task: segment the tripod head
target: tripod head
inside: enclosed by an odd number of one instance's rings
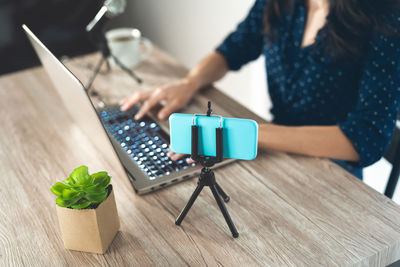
[[[208,108],[206,115],[207,113],[207,116],[211,116],[212,112],[211,105],[211,101],[208,101],[208,106],[207,104]]]

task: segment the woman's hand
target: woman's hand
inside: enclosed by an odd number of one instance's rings
[[[158,118],[161,120],[167,119],[170,114],[186,105],[192,97],[196,92],[198,88],[196,84],[192,81],[188,79],[184,79],[173,83],[162,86],[156,87],[145,91],[137,92],[130,96],[124,99],[120,102],[121,110],[126,111],[134,105],[140,102],[144,102],[140,109],[135,116],[136,121],[137,120],[141,119],[144,115],[150,111],[150,109],[159,104],[166,102],[165,106],[158,112]]]
[[[169,150],[167,154],[168,157],[172,159],[170,160],[177,161],[185,156],[185,154],[180,154],[176,153],[171,150]],[[190,164],[194,162],[196,161],[192,160],[194,159],[188,158],[187,157],[186,161],[189,165]]]
[[[171,157],[171,160],[176,161],[180,159],[186,155],[184,154],[179,154],[174,152],[170,149],[167,153],[167,155],[170,159]]]
[[[186,78],[174,83],[154,88],[141,92],[136,93],[131,96],[124,99],[120,102],[122,112],[123,111],[127,110],[139,102],[144,102],[141,108],[135,116],[136,120],[140,119],[145,114],[154,106],[160,103],[166,102],[166,105],[159,111],[158,116],[159,120],[164,120],[174,111],[186,105],[197,90],[218,80],[226,74],[228,70],[228,65],[223,55],[217,52],[213,52],[205,58],[194,68],[189,72]],[[183,157],[185,155],[173,153],[170,149],[168,156],[175,161]],[[188,163],[195,162],[191,159],[188,159]]]

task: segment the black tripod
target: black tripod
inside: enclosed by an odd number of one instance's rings
[[[202,156],[198,156],[198,133],[199,127],[195,125],[195,114],[191,131],[191,158],[200,163],[203,167],[199,178],[198,185],[184,208],[174,223],[179,226],[202,190],[204,186],[209,186],[212,193],[231,231],[234,238],[238,238],[239,234],[220,196],[227,202],[231,199],[229,197],[221,188],[216,181],[214,173],[211,168],[214,164],[223,161],[223,138],[222,117],[220,123],[220,127],[216,129],[216,157]],[[211,116],[212,111],[211,108],[211,102],[208,102],[208,107],[207,116]]]
[[[90,38],[100,51],[102,55],[101,59],[98,62],[95,67],[91,76],[90,77],[88,82],[86,86],[86,89],[88,92],[92,85],[95,78],[100,71],[102,65],[106,62],[107,72],[111,71],[110,70],[110,66],[107,58],[111,57],[113,59],[117,66],[130,75],[134,80],[140,84],[142,81],[132,70],[127,67],[116,57],[112,54],[107,44],[105,37],[104,28],[106,21],[107,20],[103,20],[96,24],[96,26],[89,32]],[[91,95],[97,95],[97,92],[93,91]]]

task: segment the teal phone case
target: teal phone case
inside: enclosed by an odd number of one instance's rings
[[[186,114],[174,113],[169,117],[170,131],[170,140],[171,150],[177,153],[187,154],[191,154],[191,127],[193,123],[199,127],[199,137],[198,151],[199,155],[210,156],[216,156],[216,128],[220,128],[221,121],[223,130],[223,157],[227,158],[247,160],[251,160],[255,158],[257,154],[258,125],[254,120],[234,118],[222,118],[222,122],[219,116],[214,116],[196,115],[194,118],[192,114]]]

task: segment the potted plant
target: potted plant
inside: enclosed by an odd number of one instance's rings
[[[105,252],[118,231],[119,227],[119,220],[113,191],[110,182],[111,178],[106,171],[99,172],[89,175],[87,166],[82,166],[73,170],[69,177],[61,182],[57,182],[52,186],[51,191],[56,195],[57,213],[64,244],[67,249],[83,251],[103,254]]]

